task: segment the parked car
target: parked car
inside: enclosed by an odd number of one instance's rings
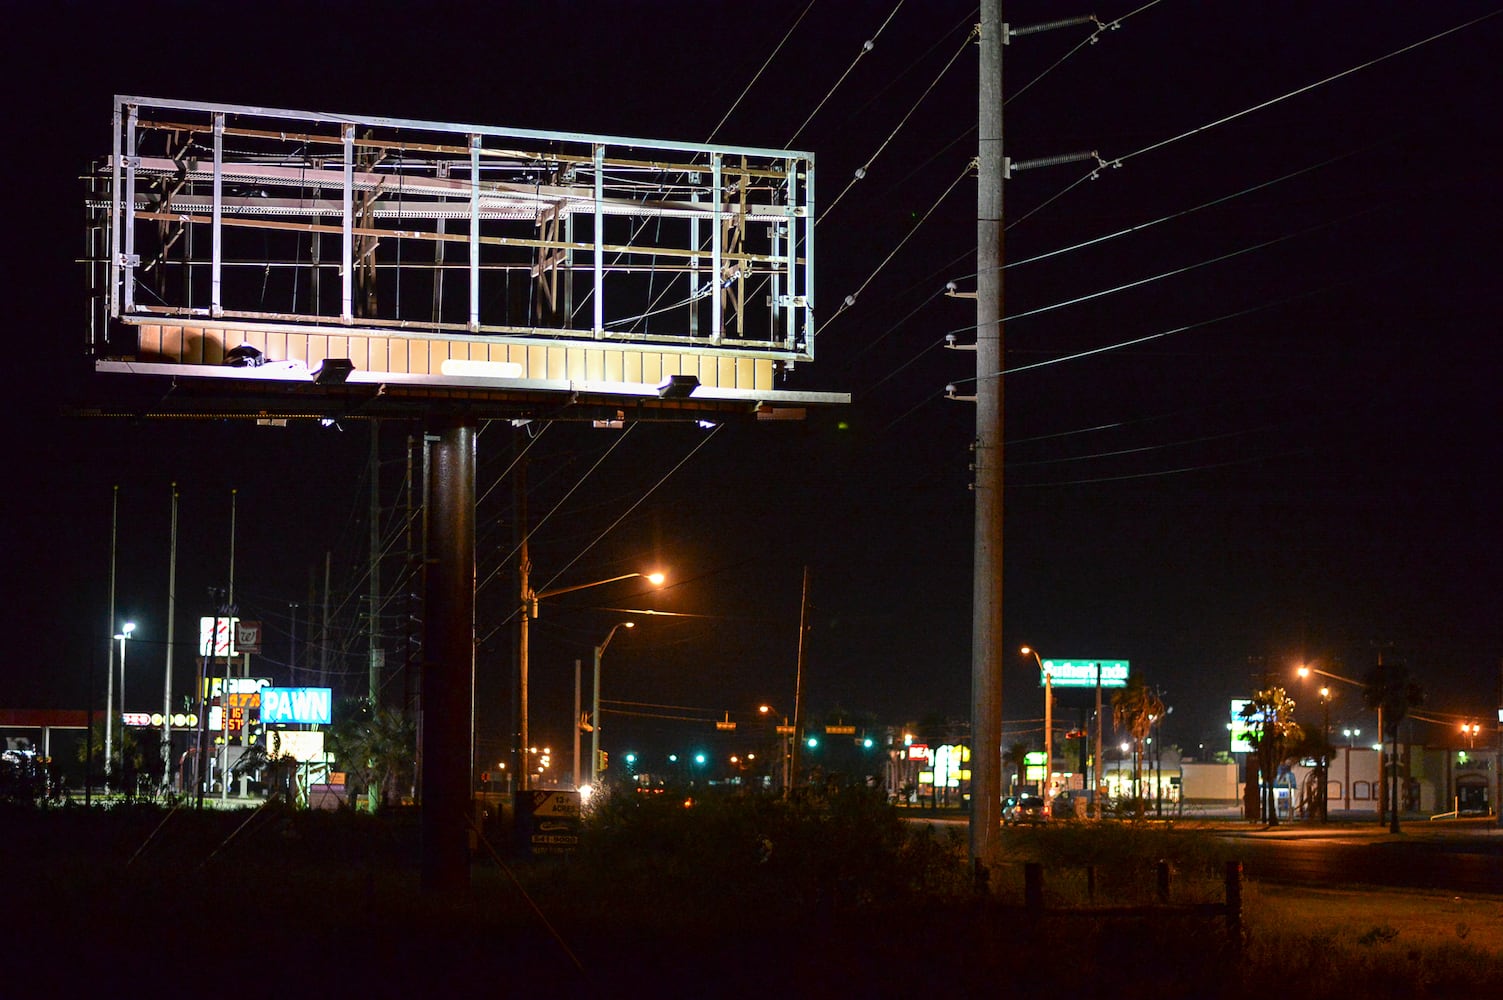
[[[1012,825],[1026,823],[1042,823],[1048,819],[1043,798],[1039,796],[1026,794],[1018,797],[1010,797],[1005,800],[1002,815],[1003,825]]]

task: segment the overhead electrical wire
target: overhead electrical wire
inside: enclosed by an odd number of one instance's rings
[[[538,522],[529,526],[521,542],[501,560],[497,567],[475,588],[477,594],[515,557],[522,547],[592,475],[637,426],[635,421],[624,428],[611,444]]]
[[[876,41],[902,6],[903,0],[898,0],[898,2],[870,39],[865,41],[855,57],[845,70],[784,145],[790,149],[807,126],[844,82],[862,58],[874,49]]]
[[[1020,468],[1117,457],[1221,440],[1260,432],[1279,425],[1268,424],[1254,428],[1244,428],[1223,433],[1135,447],[1098,452],[1089,454],[1020,461],[1008,460],[1006,464],[1008,468]]]
[[[891,142],[911,118],[919,106],[943,78],[976,35],[977,29],[973,28],[963,41],[955,53],[928,87],[894,128],[872,153],[861,167],[856,170],[851,179],[833,201],[821,211],[816,221],[816,226],[824,220],[855,184],[866,177],[868,171]]]
[[[705,436],[697,441],[694,448],[660,478],[619,516],[571,559],[560,568],[542,589],[546,589],[555,582],[582,557],[646,500],[724,428],[722,424],[716,424]]]
[[[960,182],[971,172],[976,163],[972,159],[913,227],[904,236],[854,292],[846,296],[841,305],[819,328],[818,332],[822,332],[832,322],[855,303],[861,293],[923,225]]]
[[[1120,168],[1126,161],[1272,106],[1393,58],[1502,14],[1502,9],[1473,19],[1367,61],[1270,99],[1243,109],[1115,158],[1103,159],[1101,165],[1076,180],[1005,227],[1009,229],[1022,222],[1084,182],[1099,177],[1102,167]]]
[[[1171,137],[1151,144],[1113,160],[1114,164],[1142,155],[1253,113],[1267,108],[1426,45],[1502,14],[1503,10],[1496,10],[1430,36],[1276,97]]]
[[[889,77],[888,81],[852,112],[852,116],[859,115],[877,101],[925,60],[955,31],[968,22],[975,23],[979,15],[979,8],[973,6],[960,20],[943,31],[937,39],[922,53],[913,59],[905,69]]]
[[[1379,210],[1375,207],[1365,209],[1339,219],[1329,221],[1194,263],[1055,303],[1006,316],[1006,321],[1011,322],[1089,301],[1109,295],[1139,287],[1261,250],[1338,224]]]
[[[776,56],[808,14],[814,5],[815,0],[810,0],[808,5],[790,27],[781,40],[732,104],[720,121],[711,131],[706,140],[706,144],[712,143],[720,130]]]
[[[581,558],[612,531],[665,483],[724,427],[718,423],[708,434],[698,440],[693,448],[639,497],[629,507],[585,545],[546,582],[536,589],[541,592],[548,589]],[[619,437],[591,468],[550,511],[548,516],[526,533],[528,539],[588,477],[621,441]],[[515,608],[480,641],[486,642],[498,631],[513,620],[521,609]],[[501,566],[507,565],[520,549],[520,545],[503,560]],[[486,583],[499,572],[499,568],[487,577]],[[637,425],[633,423],[625,429],[629,431]]]
[[[1363,275],[1276,300],[1270,301],[1208,319],[1186,324],[1166,330],[1041,361],[1004,369],[992,377],[1008,375],[1122,349],[1275,308],[1298,300],[1315,296],[1370,275]],[[884,433],[927,404],[946,397],[945,392],[935,392],[922,398],[919,402],[883,427]],[[954,379],[950,384],[957,386],[977,382],[976,375]],[[935,341],[920,353],[926,353],[941,346],[944,341]]]
[[[1240,190],[1158,218],[1027,258],[1004,264],[1003,271],[1058,256],[1142,231],[1165,222],[1184,217],[1208,208],[1213,207],[1351,157],[1366,150],[1355,150],[1326,160]],[[899,329],[919,311],[941,295],[942,291],[936,291],[859,351],[850,361],[856,360]],[[869,393],[895,376],[941,343],[935,342],[863,391]],[[956,257],[956,261],[974,254],[974,250],[969,249]],[[962,280],[976,277],[977,271],[956,277]],[[950,332],[957,333],[972,327],[963,327]],[[938,271],[953,265],[953,261]]]

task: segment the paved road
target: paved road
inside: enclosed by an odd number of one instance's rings
[[[1322,825],[1297,820],[1266,829],[1240,820],[1199,818],[1175,822],[1175,829],[1207,830],[1234,843],[1246,876],[1251,880],[1320,886],[1358,886],[1430,890],[1464,894],[1503,895],[1503,830],[1490,820],[1432,821],[1418,817],[1403,821],[1398,836],[1370,821],[1343,821]],[[955,815],[904,816],[911,822],[930,824],[937,834],[948,828],[965,828],[966,818]]]
[[[1438,825],[1420,820],[1401,825],[1401,833],[1395,836],[1375,827],[1345,826],[1217,831],[1237,844],[1248,879],[1319,885],[1350,885],[1437,890],[1460,893],[1503,895],[1503,832],[1485,822]]]

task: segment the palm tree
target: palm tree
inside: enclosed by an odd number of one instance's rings
[[[416,732],[414,722],[402,712],[384,709],[374,709],[363,699],[350,699],[328,734],[329,748],[336,758],[370,794],[372,810],[386,805],[395,797],[399,802],[402,788],[411,786],[415,773],[416,751]]]
[[[1276,686],[1258,691],[1243,709],[1241,715],[1252,723],[1250,738],[1258,764],[1260,785],[1263,790],[1262,799],[1263,819],[1269,825],[1277,825],[1277,812],[1274,806],[1273,787],[1279,766],[1288,758],[1289,747],[1303,738],[1303,731],[1293,720],[1295,703],[1283,687]]]
[[[1368,707],[1382,712],[1384,731],[1379,737],[1387,736],[1390,742],[1390,792],[1388,797],[1391,810],[1390,832],[1399,834],[1398,761],[1398,744],[1399,726],[1411,708],[1423,705],[1424,693],[1420,685],[1412,680],[1408,670],[1403,664],[1390,663],[1385,664],[1380,661],[1365,677],[1364,699]]]
[[[1125,686],[1112,695],[1112,706],[1114,727],[1128,732],[1134,740],[1133,777],[1135,811],[1138,819],[1142,820],[1144,804],[1141,793],[1141,764],[1144,740],[1150,735],[1154,721],[1164,714],[1164,704],[1155,691],[1147,687],[1139,676],[1129,676]]]

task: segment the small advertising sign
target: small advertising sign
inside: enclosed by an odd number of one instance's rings
[[[573,854],[579,846],[581,803],[579,792],[564,790],[528,790],[517,792],[514,797],[516,829],[519,849],[532,856],[560,856]]]

